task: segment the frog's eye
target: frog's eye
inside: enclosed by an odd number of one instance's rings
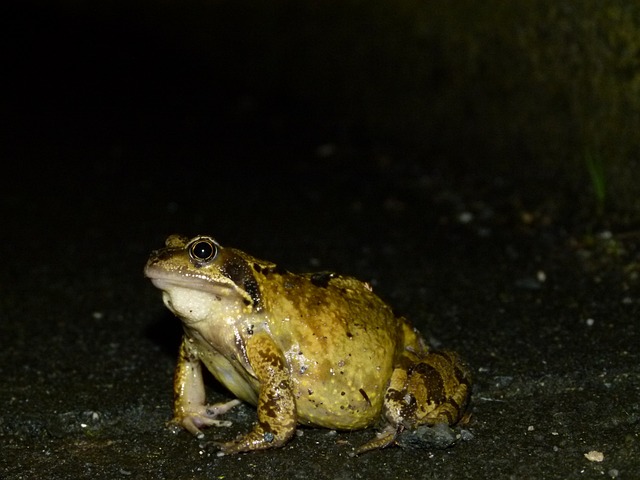
[[[212,241],[208,240],[201,240],[192,244],[189,250],[189,254],[192,260],[197,264],[201,265],[214,259],[217,254],[217,247]]]

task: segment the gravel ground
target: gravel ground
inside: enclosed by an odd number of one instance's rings
[[[640,478],[638,322],[639,304],[636,249],[631,236],[585,233],[576,217],[558,214],[560,191],[542,183],[436,173],[416,162],[338,152],[334,157],[298,156],[286,151],[268,153],[238,148],[209,158],[183,151],[125,148],[116,156],[97,147],[59,146],[45,139],[8,153],[16,171],[4,187],[0,322],[0,475],[1,479],[43,478],[279,478],[285,473],[290,478]],[[213,234],[221,241],[299,271],[332,269],[366,279],[397,311],[411,319],[432,344],[458,350],[470,363],[475,378],[471,420],[458,444],[445,450],[391,448],[353,458],[351,452],[375,431],[343,432],[304,428],[281,450],[222,457],[184,432],[174,435],[164,425],[171,415],[172,375],[181,329],[141,271],[148,255],[172,232]],[[235,426],[207,432],[207,440],[227,439],[249,428],[256,415],[250,406],[241,406],[228,415]],[[210,400],[229,398],[228,393],[211,379]]]

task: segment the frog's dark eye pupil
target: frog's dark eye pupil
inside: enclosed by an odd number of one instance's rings
[[[191,246],[190,253],[192,258],[200,262],[205,262],[211,260],[216,254],[216,249],[215,245],[208,241],[199,241]]]

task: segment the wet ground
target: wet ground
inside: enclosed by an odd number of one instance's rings
[[[29,11],[18,28],[23,49],[12,50],[0,134],[1,175],[0,306],[0,479],[103,479],[271,478],[316,479],[640,478],[640,307],[638,231],[616,211],[599,216],[588,184],[576,193],[563,178],[537,168],[532,160],[514,154],[510,169],[493,170],[490,166],[505,163],[486,152],[462,148],[414,151],[401,144],[386,149],[334,124],[318,133],[318,119],[292,127],[281,112],[299,107],[294,118],[307,118],[302,105],[282,107],[277,96],[254,112],[250,97],[238,96],[240,87],[218,90],[198,78],[201,65],[171,51],[152,49],[130,24],[126,39],[138,42],[127,46],[108,22],[97,34],[80,18],[83,30],[77,38],[43,14],[34,29]],[[150,253],[171,233],[214,235],[219,241],[297,271],[333,270],[367,280],[398,314],[408,317],[434,346],[457,350],[470,364],[474,378],[470,423],[460,433],[461,438],[452,448],[387,449],[353,457],[353,449],[372,437],[376,431],[339,432],[301,427],[292,441],[279,450],[223,457],[186,433],[172,434],[164,424],[171,418],[172,378],[182,328],[141,271]],[[249,429],[256,416],[251,406],[240,406],[226,416],[235,426],[207,431],[206,440],[224,440]],[[212,402],[231,397],[209,377],[207,394]],[[87,37],[98,46],[97,50],[80,48]]]
[[[560,216],[561,192],[542,182],[437,172],[415,161],[338,151],[331,157],[318,157],[314,152],[260,151],[245,148],[198,151],[128,145],[117,151],[57,144],[43,136],[40,146],[18,141],[9,155],[14,170],[3,178],[0,361],[0,475],[1,479],[45,478],[277,478],[285,474],[290,478],[632,478],[640,476],[638,322],[640,308],[634,238],[586,231],[576,217]],[[305,428],[282,450],[220,457],[186,433],[172,434],[164,425],[171,415],[172,375],[180,333],[179,324],[163,306],[159,294],[141,274],[147,255],[173,232],[213,234],[221,241],[299,271],[333,269],[370,281],[378,293],[417,326],[433,344],[457,350],[469,361],[475,378],[471,421],[462,440],[448,450],[391,448],[352,458],[352,449],[371,437],[375,431],[342,432]],[[228,415],[235,427],[207,432],[207,440],[227,439],[249,428],[256,415],[244,405]],[[229,398],[229,394],[211,380],[208,395],[213,400]]]

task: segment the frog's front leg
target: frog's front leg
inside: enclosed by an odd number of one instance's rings
[[[405,428],[414,429],[421,425],[434,425],[438,423],[455,424],[463,417],[468,403],[471,385],[470,373],[467,366],[454,352],[444,351],[416,355],[408,353],[402,359],[399,366],[395,368],[385,395],[383,414],[387,423],[386,427],[376,438],[357,449],[356,453],[361,453],[373,449],[386,447],[394,443],[398,434]]]
[[[259,382],[260,386],[257,409],[258,421],[251,432],[233,441],[220,444],[221,451],[226,454],[277,447],[282,445],[294,435],[296,429],[297,419],[295,399],[293,393],[290,375],[285,358],[279,348],[267,334],[263,332],[254,335],[247,341],[246,348],[247,358]]]
[[[205,436],[199,428],[211,426],[230,426],[232,422],[217,420],[217,416],[224,413],[241,402],[237,399],[228,402],[211,405],[206,405],[205,391],[201,368],[201,361],[191,347],[188,339],[184,335],[180,348],[179,356],[174,379],[174,416],[169,425],[182,427],[199,438]]]

